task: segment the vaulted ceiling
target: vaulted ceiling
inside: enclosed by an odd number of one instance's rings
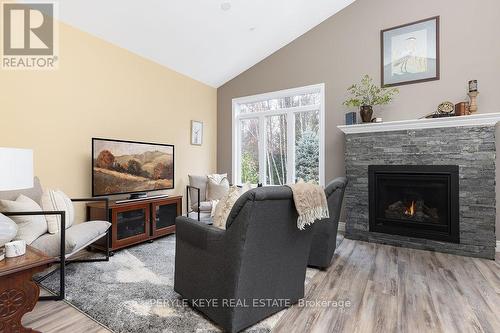
[[[75,27],[211,86],[218,87],[244,71],[295,39],[348,5],[355,0],[162,0],[57,0],[60,20]]]

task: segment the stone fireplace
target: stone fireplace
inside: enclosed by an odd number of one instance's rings
[[[495,141],[495,125],[500,119],[500,114],[481,114],[469,116],[389,122],[378,124],[362,124],[338,127],[345,133],[345,157],[346,175],[349,181],[345,196],[346,230],[347,238],[407,247],[494,259],[496,241],[495,230],[496,212],[495,167],[496,152]]]

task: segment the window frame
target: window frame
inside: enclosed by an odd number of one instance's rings
[[[259,123],[259,182],[265,183],[265,175],[266,171],[265,164],[266,140],[266,117],[285,114],[287,121],[287,183],[294,182],[295,176],[295,114],[302,112],[319,111],[319,184],[325,186],[325,83],[317,84],[265,93],[237,98],[232,99],[232,180],[234,184],[241,184],[241,133],[240,120],[245,119],[258,119]],[[306,94],[312,93],[319,93],[319,104],[286,108],[282,109],[241,114],[239,105],[266,100]]]

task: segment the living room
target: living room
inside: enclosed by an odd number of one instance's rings
[[[500,3],[495,0],[467,1],[352,0],[290,1],[197,0],[187,1],[2,1],[0,111],[3,124],[0,139],[0,332],[38,331],[43,332],[325,332],[426,331],[437,332],[500,331],[500,222],[496,148],[500,112],[494,98],[500,75]]]

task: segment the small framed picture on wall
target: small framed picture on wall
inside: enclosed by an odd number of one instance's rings
[[[199,121],[192,120],[191,123],[191,144],[194,145],[202,145],[203,139],[203,122]]]
[[[440,74],[439,35],[439,16],[434,17],[386,29],[381,31],[381,85],[384,87],[403,85],[434,80],[439,80]]]

